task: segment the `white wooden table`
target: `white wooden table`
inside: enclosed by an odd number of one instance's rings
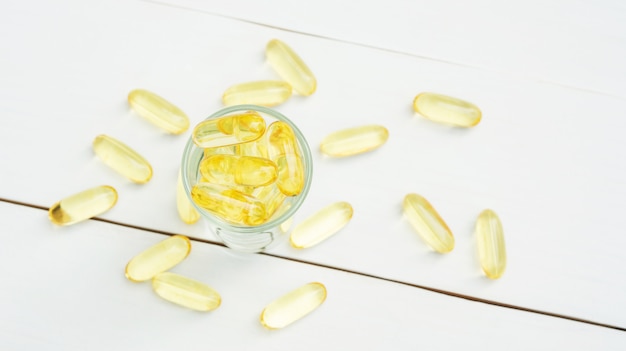
[[[0,2],[0,278],[0,350],[278,349],[467,349],[527,349],[626,350],[626,157],[626,6],[620,1],[575,2],[421,1],[352,2],[338,1],[199,1],[189,0],[89,2],[65,1]],[[295,218],[296,223],[330,202],[349,201],[356,212],[350,224],[334,237],[311,249],[295,250],[284,240],[264,254],[241,254],[222,246],[204,224],[186,225],[178,219],[175,206],[175,184],[183,148],[190,131],[180,136],[167,135],[129,110],[125,96],[134,88],[145,88],[164,96],[189,114],[192,126],[222,107],[220,96],[229,85],[246,81],[278,78],[264,59],[264,45],[274,37],[289,43],[304,59],[318,78],[318,91],[310,97],[295,96],[277,109],[299,125],[315,152],[312,191]],[[147,284],[129,283],[122,274],[125,265],[136,253],[174,233],[194,238],[191,257],[172,270],[212,285],[223,297],[222,307],[209,313],[193,312],[159,299]],[[283,330],[265,330],[258,321],[259,312],[273,299],[309,281],[321,281],[328,289],[328,300],[312,314]],[[47,220],[46,208],[65,196],[101,184],[113,185],[121,195],[117,205],[99,218],[68,227],[56,227]],[[430,252],[401,214],[402,197],[412,191],[429,198],[454,232],[457,244],[449,255]],[[463,131],[433,123],[411,112],[412,98],[423,90],[437,92],[469,100],[483,109],[483,121],[475,128]],[[473,227],[476,216],[485,208],[494,208],[503,220],[509,260],[505,275],[495,282],[484,277],[478,262]],[[134,185],[103,165],[92,153],[91,140],[103,132],[126,142],[151,161],[155,174],[147,185]],[[385,125],[391,134],[388,143],[374,152],[347,159],[327,159],[318,152],[319,143],[330,131],[373,123]]]

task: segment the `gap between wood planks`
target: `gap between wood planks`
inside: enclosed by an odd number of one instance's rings
[[[321,39],[366,48],[419,59],[448,64],[477,70],[495,72],[515,77],[516,79],[561,87],[562,88],[568,89],[615,98],[626,101],[626,97],[609,93],[602,91],[582,88],[553,81],[545,80],[537,78],[533,79],[518,76],[502,70],[491,70],[485,67],[471,65],[439,58],[422,55],[400,50],[386,48],[354,41],[326,36],[273,25],[261,22],[219,13],[169,3],[161,1],[149,0],[139,0],[146,3],[199,13],[263,27]]]
[[[471,296],[426,286],[378,276],[371,274],[329,265],[312,262],[270,253],[265,252],[257,253],[266,256],[319,267],[338,271],[384,281],[412,287],[453,297],[500,307],[552,317],[568,320],[621,331],[626,331],[626,327],[622,327],[561,314],[538,310]],[[170,236],[179,234],[145,227],[127,224],[102,218],[94,217],[93,220],[130,228]],[[41,210],[48,211],[48,207],[42,206],[1,198],[0,201],[17,205]],[[221,247],[229,248],[221,242],[203,239],[189,238],[191,240]]]

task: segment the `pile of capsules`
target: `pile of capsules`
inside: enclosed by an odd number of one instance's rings
[[[242,225],[255,226],[266,222],[279,210],[286,197],[299,195],[305,183],[302,156],[292,129],[286,123],[278,121],[266,126],[265,121],[257,112],[250,112],[206,120],[195,127],[192,136],[194,143],[205,150],[200,166],[201,181],[192,188],[191,197],[197,205],[231,223]],[[130,261],[126,268],[126,278],[136,282],[152,279],[154,291],[163,298],[183,306],[201,311],[210,311],[220,306],[221,296],[207,285],[167,271],[188,256],[192,245],[185,236],[175,235],[142,252]],[[292,90],[303,96],[313,95],[317,86],[316,79],[302,59],[286,43],[273,39],[266,46],[267,59],[283,81],[257,81],[230,86],[223,94],[224,105],[251,104],[271,107],[285,102],[292,94]],[[281,328],[301,318],[322,304],[326,297],[326,287],[317,282],[304,285],[269,304],[261,314],[261,324],[270,329]],[[454,237],[445,222],[429,202],[422,196],[412,193],[404,197],[403,210],[411,225],[431,248],[440,253],[450,252],[454,247]],[[348,202],[337,202],[320,210],[296,226],[290,236],[291,245],[297,248],[307,248],[318,244],[338,232],[348,224],[353,214],[353,207]],[[55,224],[68,225],[96,216],[112,208],[117,200],[117,191],[109,186],[100,186],[71,196],[56,203],[49,209],[49,218]],[[458,127],[473,127],[480,122],[482,115],[478,107],[468,102],[439,94],[425,92],[417,95],[413,102],[414,111],[433,121]],[[476,229],[480,262],[487,278],[498,279],[507,265],[502,225],[494,210],[484,210],[477,218]],[[320,147],[322,153],[332,157],[345,157],[376,150],[388,140],[388,129],[379,125],[366,125],[334,132],[324,138]],[[147,183],[152,176],[152,167],[144,158],[122,142],[106,135],[100,135],[94,140],[93,147],[95,153],[104,163],[134,182]],[[134,90],[128,96],[129,105],[140,115],[172,134],[181,134],[189,128],[189,119],[180,109],[157,95],[145,90]],[[177,206],[179,215],[185,223],[194,223],[201,217],[187,198],[179,172],[177,191]]]
[[[228,222],[237,225],[253,226],[262,224],[268,221],[278,209],[287,208],[283,204],[287,197],[297,196],[303,191],[305,183],[305,172],[302,152],[293,129],[284,121],[276,121],[267,126],[264,117],[256,111],[248,111],[243,113],[205,120],[197,125],[192,132],[192,139],[195,144],[204,150],[204,156],[199,165],[200,181],[192,187],[190,195],[193,201],[200,207]]]

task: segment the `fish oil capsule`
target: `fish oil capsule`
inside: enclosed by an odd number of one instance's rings
[[[155,276],[152,281],[152,286],[155,293],[164,299],[179,305],[195,310],[204,312],[213,310],[219,307],[221,303],[221,296],[212,288],[202,283],[186,277],[170,272],[164,272]]]
[[[238,144],[255,140],[261,137],[265,131],[265,122],[262,116],[253,110],[245,113],[206,120],[198,124],[194,129],[192,134],[192,138],[195,144],[202,148],[208,148],[219,147]]]
[[[472,127],[478,124],[481,120],[482,114],[479,108],[473,104],[453,97],[432,93],[421,93],[416,96],[413,103],[414,110],[418,113],[427,118],[436,122],[462,127]]]
[[[353,208],[348,202],[337,202],[324,208],[308,218],[294,228],[290,237],[291,245],[296,248],[306,248],[314,246],[336,233],[346,226],[353,216]]]
[[[253,196],[265,205],[266,213],[267,218],[270,218],[283,203],[287,197],[281,192],[275,184],[267,186],[261,187],[256,188],[252,193],[252,197]]]
[[[427,200],[421,196],[416,194],[408,194],[404,199],[403,206],[404,212],[413,227],[427,244],[433,249],[440,253],[445,253],[449,252],[454,248],[455,242],[453,235],[447,225]]]
[[[506,253],[503,230],[501,222],[496,213],[489,209],[485,209],[479,216],[476,223],[476,233],[480,262],[483,270],[487,277],[491,279],[497,279],[504,273],[506,266]]]
[[[239,84],[229,87],[224,93],[222,98],[224,105],[252,104],[270,107],[278,105],[286,101],[292,94],[292,88],[287,82],[281,81],[257,81]]]
[[[277,177],[277,166],[271,161],[264,158],[230,155],[213,155],[202,160],[199,166],[201,175],[209,182],[219,184],[232,185],[263,186],[273,183]]]
[[[152,168],[148,161],[132,149],[120,141],[107,135],[98,135],[93,142],[93,149],[95,153],[105,164],[132,181],[136,183],[146,183],[151,179],[153,172]]]
[[[238,144],[234,147],[236,147],[236,154],[242,156],[248,156],[264,158],[269,158],[267,145],[266,138],[262,137],[254,141],[245,143]]]
[[[206,158],[210,156],[219,154],[226,155],[235,155],[236,153],[236,146],[231,145],[229,146],[210,148],[204,148],[204,158]]]
[[[349,156],[366,152],[373,150],[383,145],[388,140],[388,131],[385,127],[377,125],[370,125],[347,129],[335,132],[325,137],[321,144],[321,152],[329,156],[338,157]]]
[[[314,93],[317,85],[316,79],[308,67],[296,53],[285,43],[277,39],[270,40],[266,47],[266,56],[270,64],[279,75],[283,79],[290,84],[297,93],[304,96],[308,96]]]
[[[177,207],[178,214],[182,221],[188,224],[192,224],[198,221],[200,217],[200,215],[188,198],[183,185],[181,172],[179,172],[177,184],[177,191],[176,195]]]
[[[191,242],[187,237],[180,235],[175,235],[156,244],[142,252],[130,260],[127,265],[125,270],[125,274],[128,279],[132,281],[137,282],[148,280],[160,273],[168,270],[176,265],[186,258],[189,254],[191,249]]]
[[[289,125],[280,121],[271,124],[268,128],[268,152],[270,159],[276,163],[278,171],[277,186],[286,196],[293,196],[297,195],[303,190],[305,181],[304,176],[304,167],[294,132]]]
[[[52,205],[49,210],[49,218],[52,223],[59,225],[69,225],[94,217],[107,211],[116,204],[118,197],[117,191],[113,187],[107,186],[98,186],[72,195]]]
[[[282,233],[287,233],[291,227],[293,223],[293,217],[291,217],[279,225],[279,228]]]
[[[228,222],[240,225],[257,225],[263,223],[266,218],[266,211],[264,205],[259,201],[253,197],[223,185],[207,183],[198,183],[193,187],[191,192],[192,200],[199,206],[203,208]]]
[[[128,101],[133,110],[142,117],[159,127],[172,134],[180,134],[186,131],[189,127],[189,120],[186,114],[180,109],[161,97],[146,90],[138,89],[130,92],[128,96]]]
[[[313,282],[300,287],[275,300],[265,307],[260,316],[261,325],[269,329],[279,329],[285,327],[307,315],[321,305],[325,300],[327,295],[327,291],[324,285],[317,282]]]

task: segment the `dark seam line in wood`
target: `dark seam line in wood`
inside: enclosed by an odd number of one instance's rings
[[[502,73],[501,70],[491,70],[484,67],[471,65],[453,61],[415,54],[410,52],[379,47],[363,43],[340,39],[317,34],[300,31],[282,27],[271,25],[264,23],[223,14],[163,2],[150,0],[140,0],[140,1],[156,5],[164,6],[192,12],[196,12],[227,19],[264,27],[292,33],[326,40],[366,48],[425,60],[453,65],[483,71],[494,72],[498,72]],[[527,79],[525,80],[543,84],[552,85],[564,88],[615,98],[626,101],[626,97],[621,96],[601,91],[593,90],[542,79]]]
[[[598,322],[565,315],[528,308],[475,297],[421,285],[378,276],[366,273],[328,265],[306,261],[298,259],[265,252],[259,254],[279,259],[300,263],[347,273],[380,280],[412,287],[453,297],[500,307],[506,308],[558,318],[621,331],[626,331],[626,328]],[[126,224],[102,218],[94,217],[93,220],[135,229],[170,236],[179,234],[139,226]],[[49,207],[40,206],[17,201],[0,198],[0,201],[17,205],[48,211]],[[190,240],[223,247],[229,249],[227,246],[220,242],[204,239],[190,238]]]

